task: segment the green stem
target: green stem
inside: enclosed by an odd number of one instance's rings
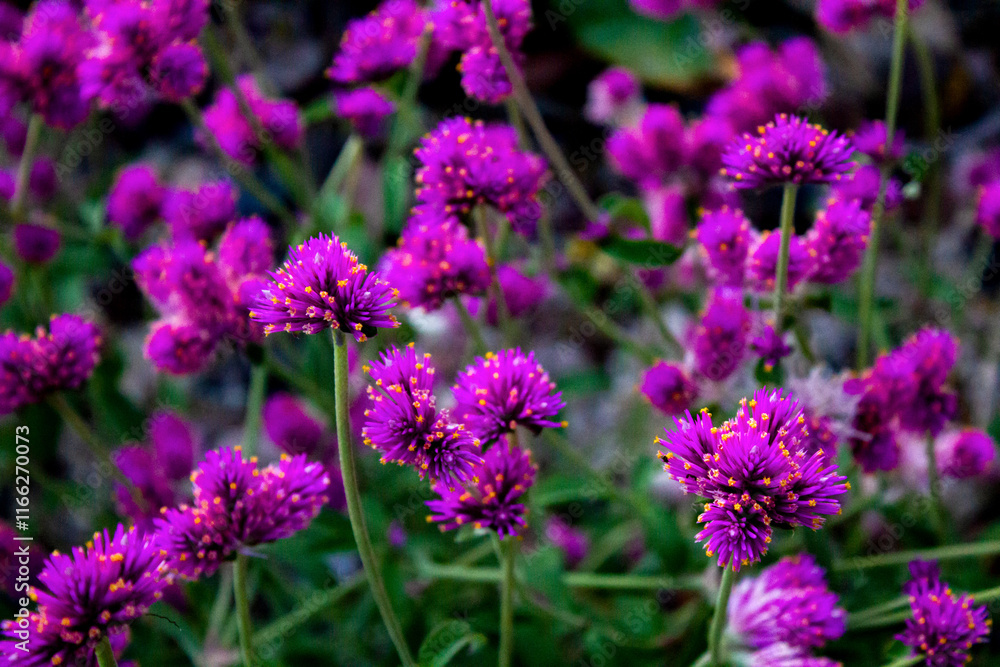
[[[700,592],[704,590],[701,575],[685,575],[678,577],[630,574],[617,574],[582,572],[566,572],[561,575],[562,581],[567,587],[588,590],[614,590],[618,591],[637,590],[670,590]],[[423,562],[417,564],[420,576],[429,579],[488,584],[499,584],[503,577],[503,569],[496,567],[474,567],[458,565]]]
[[[986,556],[1000,554],[1000,540],[994,541],[951,545],[926,549],[904,551],[870,556],[850,558],[836,561],[830,566],[833,571],[844,572],[877,567],[901,565],[906,564],[913,560],[945,560]]]
[[[735,570],[728,566],[724,568],[713,616],[710,627],[708,639],[708,646],[711,667],[719,667],[723,666],[722,643],[722,638],[726,623],[728,602],[735,579]]]
[[[251,371],[250,384],[248,389],[242,445],[243,452],[247,456],[254,456],[257,452],[257,448],[261,427],[262,411],[268,376],[268,368],[265,362],[251,363]]]
[[[636,289],[638,294],[643,308],[647,315],[653,322],[662,339],[674,354],[683,355],[683,348],[670,331],[661,315],[659,307],[649,289],[640,281],[636,279]]]
[[[935,155],[927,166],[928,171],[925,178],[927,197],[921,229],[923,255],[921,264],[920,285],[922,293],[926,296],[930,295],[934,277],[932,255],[940,211],[942,184],[940,165],[940,156]],[[908,33],[913,50],[921,83],[921,90],[925,114],[925,138],[934,147],[940,128],[940,109],[938,99],[933,57],[927,43],[910,27]],[[887,137],[887,150],[892,144],[892,137]]]
[[[300,607],[266,626],[254,636],[253,642],[255,646],[260,647],[287,635],[324,609],[338,603],[351,593],[362,587],[365,582],[365,578],[359,575],[335,587],[322,591],[315,592],[309,597],[303,601]]]
[[[860,323],[857,354],[857,365],[859,370],[866,368],[869,363],[875,298],[875,281],[880,225],[884,213],[886,192],[889,178],[889,166],[882,166],[878,197],[872,212],[868,246],[864,259],[860,283],[859,310]],[[897,0],[890,75],[887,92],[887,102],[885,122],[886,135],[890,142],[895,135],[904,63],[904,51],[908,20],[908,0]]]
[[[478,206],[472,211],[478,237],[482,240],[491,277],[491,283],[490,287],[497,305],[497,317],[499,325],[505,344],[510,344],[512,335],[510,330],[511,320],[504,293],[498,279],[497,265],[498,259],[496,245],[490,231],[488,223],[488,208],[484,206]]]
[[[251,37],[247,31],[237,6],[237,0],[225,0],[221,4],[228,28],[246,65],[251,71],[258,86],[265,92],[271,92],[271,87],[264,74],[264,64],[254,45]]]
[[[896,612],[908,606],[909,602],[909,596],[900,596],[890,601],[856,612],[850,612],[848,616],[851,626],[862,625],[870,620],[884,616],[888,614]]]
[[[777,263],[775,287],[773,302],[774,314],[773,313],[775,331],[780,334],[783,330],[784,302],[787,293],[789,257],[791,238],[794,231],[794,222],[795,206],[798,189],[798,184],[787,183],[784,187],[780,218],[780,249]]]
[[[428,25],[421,36],[416,57],[412,62],[409,68],[405,87],[397,104],[397,110],[390,132],[386,154],[389,159],[401,155],[406,144],[408,135],[405,129],[405,125],[410,122],[415,111],[417,96],[423,77],[432,36],[432,27]]]
[[[337,329],[334,333],[336,423],[339,456],[350,522],[364,570],[375,601],[391,639],[405,667],[417,667],[405,639],[402,627],[394,611],[384,585],[365,522],[356,472],[355,454],[349,421],[348,353],[345,335]]]
[[[478,356],[485,354],[488,348],[480,326],[470,314],[460,294],[452,299],[463,326],[473,342],[475,352]]]
[[[95,654],[99,667],[117,667],[118,664],[114,655],[114,652],[108,638],[105,634],[98,643],[95,649]]]
[[[937,535],[943,539],[946,535],[946,517],[941,498],[941,483],[937,465],[935,450],[935,437],[929,432],[925,438],[926,442],[925,447],[927,462],[927,470],[930,500],[931,504],[930,513],[931,523]]]
[[[527,87],[525,80],[507,47],[499,26],[492,4],[492,0],[484,0],[482,4],[487,20],[487,25],[491,40],[511,83],[513,96],[534,134],[540,146],[552,165],[557,177],[562,181],[577,205],[589,221],[597,221],[602,212],[590,198],[584,186],[575,173],[548,129]]]
[[[885,667],[909,667],[917,665],[926,659],[924,655],[918,655],[916,656],[912,656],[902,657],[886,665]]]
[[[625,330],[614,322],[601,310],[593,306],[587,306],[582,309],[582,314],[600,331],[610,339],[620,344],[631,353],[648,365],[654,363],[657,357],[656,353],[649,349],[642,343],[631,338]]]
[[[11,216],[15,220],[21,219],[24,213],[30,182],[30,173],[38,147],[41,131],[44,124],[42,116],[36,113],[31,116],[28,127],[24,146],[19,163],[15,181],[15,189],[10,205]]]
[[[327,213],[328,200],[341,191],[345,183],[358,165],[364,148],[364,143],[362,137],[356,134],[351,134],[343,145],[339,154],[326,178],[320,188],[319,194],[315,200],[310,224],[305,233],[305,237],[310,236],[319,230],[321,221],[329,223],[334,233],[342,232],[343,222],[349,215],[351,207],[351,202],[345,199],[331,220],[327,221],[324,217]]]
[[[234,590],[233,583],[233,568],[226,563],[220,570],[219,583],[216,598],[210,611],[208,627],[206,634],[207,641],[216,642],[220,635],[221,630],[229,614],[230,607],[232,603]]]
[[[500,585],[500,643],[498,663],[499,667],[510,667],[512,663],[514,636],[514,604],[513,597],[515,582],[514,569],[518,547],[517,538],[508,538],[502,545],[502,575]]]
[[[233,569],[233,589],[238,621],[240,651],[242,660],[245,667],[252,667],[255,663],[255,658],[253,646],[253,634],[247,583],[248,569],[248,557],[244,554],[238,554]]]

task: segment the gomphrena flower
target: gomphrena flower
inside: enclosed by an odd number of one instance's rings
[[[766,371],[770,371],[781,362],[781,360],[791,354],[792,349],[785,341],[785,336],[777,332],[771,322],[762,327],[762,330],[750,340],[750,348],[761,360]]]
[[[157,530],[156,539],[170,569],[186,578],[210,576],[223,561],[233,556],[237,550],[283,539],[307,527],[327,502],[330,478],[323,464],[306,461],[304,454],[293,457],[284,454],[278,463],[259,470],[256,457],[244,460],[240,447],[210,451],[191,475],[194,494],[192,504],[164,510],[156,522]]]
[[[836,474],[836,466],[826,467],[824,458],[816,453],[807,455],[800,444],[805,435],[804,418],[799,404],[778,390],[760,389],[751,400],[743,399],[735,417],[718,427],[713,426],[710,413],[703,411],[696,417],[675,418],[675,428],[657,441],[666,449],[659,454],[670,477],[679,482],[684,491],[706,497],[705,511],[698,519],[705,526],[696,538],[704,543],[708,556],[717,556],[719,565],[736,569],[757,561],[768,551],[774,526],[820,528],[828,515],[840,513],[838,497],[849,488],[846,478]]]
[[[981,187],[978,193],[976,213],[976,222],[991,236],[995,239],[1000,239],[1000,179]]]
[[[826,209],[818,212],[813,226],[806,235],[805,247],[812,264],[809,280],[816,283],[831,284],[839,283],[848,277],[860,266],[867,243],[870,230],[870,214],[861,207],[861,202],[857,200],[846,201],[832,200]]]
[[[693,332],[693,345],[697,371],[710,380],[720,381],[730,376],[738,367],[744,357],[751,327],[750,316],[744,304],[741,291],[731,288],[716,288],[712,292],[699,321]]]
[[[395,104],[374,88],[367,87],[346,91],[340,91],[334,94],[334,107],[338,116],[349,121],[356,132],[365,137],[370,138],[378,136],[384,128],[386,119],[395,111]]]
[[[324,441],[324,427],[308,413],[300,400],[291,394],[284,392],[280,392],[271,395],[264,404],[262,412],[263,427],[271,441],[282,451],[292,455],[301,454],[312,455]]]
[[[584,114],[591,122],[601,124],[624,125],[640,110],[642,95],[641,83],[634,73],[623,67],[610,67],[590,82]]]
[[[436,483],[432,488],[439,498],[425,502],[432,512],[427,518],[428,522],[438,522],[442,531],[456,529],[467,524],[477,529],[493,531],[501,538],[517,536],[527,524],[528,509],[521,501],[521,497],[533,484],[536,467],[531,461],[530,452],[504,443],[499,443],[485,452],[482,463],[474,468],[472,481],[467,487],[452,488],[442,482]]]
[[[522,317],[530,312],[546,299],[550,291],[550,285],[545,275],[540,275],[533,277],[524,274],[517,268],[508,264],[497,267],[497,281],[502,292],[508,313],[513,318]],[[490,293],[487,305],[487,322],[492,326],[497,326],[499,321],[497,300],[494,294]]]
[[[478,7],[467,15],[465,22],[467,44],[458,66],[461,75],[461,86],[470,97],[492,104],[499,104],[511,94],[512,86],[488,31],[486,14],[482,3],[478,3]],[[522,66],[525,57],[521,51],[523,40],[532,27],[530,0],[494,0],[492,5],[504,43],[518,67]]]
[[[776,184],[830,183],[838,180],[854,166],[850,159],[853,149],[849,139],[793,115],[778,114],[773,121],[758,127],[756,135],[748,133],[734,142],[724,154],[722,175],[731,178],[737,188],[758,188]]]
[[[909,597],[913,618],[906,619],[906,629],[895,638],[912,648],[912,656],[924,656],[927,667],[960,667],[972,660],[969,651],[974,645],[987,642],[991,624],[986,605],[975,606],[973,598],[969,594],[956,595],[947,583],[940,581],[938,566],[934,563],[915,561],[910,563],[911,580],[904,585],[903,592]]]
[[[753,42],[739,49],[736,55],[737,75],[730,84],[714,94],[708,102],[706,113],[710,116],[724,119],[738,131],[750,131],[772,119],[776,114],[787,110],[815,106],[822,102],[827,96],[825,69],[816,45],[805,36],[786,40],[774,50],[765,42]]]
[[[782,643],[776,643],[747,655],[747,667],[844,667],[843,663],[832,660],[828,658],[813,656],[807,649],[795,647]]]
[[[62,314],[51,318],[47,332],[40,326],[33,336],[25,335],[21,336],[9,331],[0,336],[0,415],[8,414],[30,404],[36,403],[52,392],[68,389],[77,389],[89,378],[98,360],[102,340],[100,332],[96,325],[76,315]]]
[[[855,29],[866,28],[872,20],[877,18],[892,19],[895,15],[896,4],[895,0],[819,0],[816,9],[816,20],[830,32],[843,34]],[[923,4],[925,0],[909,0],[908,5],[910,13],[917,9]]]
[[[212,242],[237,218],[237,209],[236,205],[238,194],[236,187],[229,181],[222,180],[201,183],[195,189],[171,188],[165,193],[161,211],[162,216],[175,240],[192,239],[199,241]]]
[[[482,462],[479,452],[480,441],[463,424],[452,421],[448,410],[438,410],[433,392],[434,369],[430,353],[418,354],[412,343],[401,350],[394,346],[380,354],[379,359],[366,366],[364,371],[373,379],[367,390],[369,405],[365,410],[364,443],[382,452],[382,463],[391,462],[415,468],[422,478],[427,475],[433,481],[451,487],[460,482],[471,479],[477,466]]]
[[[487,124],[461,117],[445,119],[437,128],[422,139],[414,154],[421,165],[416,170],[416,199],[425,205],[428,213],[435,212],[451,215],[466,215],[477,205],[488,205],[507,215],[514,229],[525,234],[532,234],[542,209],[536,197],[547,176],[545,161],[539,155],[519,150],[516,130],[505,124]]]
[[[852,141],[856,150],[866,155],[876,164],[882,165],[893,163],[901,159],[903,155],[905,136],[903,130],[897,130],[891,143],[888,141],[886,124],[882,120],[875,121],[864,121],[858,129],[852,136]]]
[[[996,456],[996,445],[988,434],[979,430],[969,428],[967,429],[945,432],[940,435],[935,444],[936,461],[941,474],[949,477],[961,479],[978,476],[991,467]]]
[[[387,0],[365,17],[350,21],[341,38],[340,47],[326,75],[339,84],[352,84],[376,82],[408,66],[417,55],[420,38],[427,24],[425,13],[414,0]]]
[[[572,569],[582,561],[588,553],[590,548],[590,541],[586,533],[579,529],[574,527],[568,522],[557,516],[552,516],[547,520],[544,533],[546,538],[563,553],[566,567]]]
[[[378,328],[395,328],[400,324],[389,311],[397,303],[398,291],[390,286],[378,273],[369,271],[338,237],[321,234],[289,249],[288,260],[275,272],[269,272],[270,282],[264,285],[257,296],[250,318],[263,324],[265,336],[280,331],[314,334],[326,329],[340,330],[351,335],[360,342],[377,333]]]
[[[61,237],[59,231],[43,224],[25,223],[14,226],[14,248],[19,258],[26,262],[34,264],[44,264],[53,259],[61,247]]]
[[[636,126],[618,128],[608,139],[607,150],[613,166],[624,175],[648,189],[666,180],[684,166],[687,157],[685,141],[685,122],[680,112],[674,105],[660,104],[649,104]]]
[[[438,310],[448,298],[462,295],[479,296],[485,294],[490,284],[490,273],[483,247],[478,241],[469,238],[467,229],[456,217],[421,213],[419,209],[405,227],[395,248],[388,251],[381,263],[381,269],[387,281],[398,289],[400,298],[407,306]]]
[[[861,165],[834,184],[832,188],[832,198],[841,201],[848,201],[857,200],[864,211],[870,214],[878,198],[881,181],[880,169],[874,165]],[[887,183],[884,203],[886,212],[891,212],[899,208],[903,201],[902,183],[891,177]]]
[[[463,415],[466,422],[483,443],[490,443],[521,425],[537,433],[546,427],[554,428],[565,426],[564,422],[553,421],[565,404],[555,384],[531,352],[525,354],[519,348],[487,353],[484,357],[479,357],[459,375],[453,388],[457,414]]]
[[[740,580],[734,588],[728,604],[728,630],[738,638],[741,645],[754,649],[762,649],[777,643],[801,649],[821,648],[827,641],[836,640],[845,632],[846,611],[838,605],[840,597],[828,589],[823,570],[808,553],[782,559],[761,571],[757,577]]]
[[[153,168],[143,164],[134,164],[120,171],[117,176],[108,196],[107,207],[107,218],[110,223],[120,227],[126,239],[135,240],[149,227],[161,217],[161,211],[166,192]]]
[[[746,271],[746,265],[753,233],[750,222],[740,210],[723,207],[715,211],[702,213],[694,235],[700,244],[707,261],[708,270],[715,283],[722,286],[740,287],[743,283]]]
[[[697,394],[697,387],[684,370],[677,364],[660,360],[645,372],[639,390],[648,399],[652,405],[666,415],[680,414],[689,409]]]
[[[122,648],[127,641],[129,625],[146,613],[161,596],[167,582],[162,555],[150,536],[143,536],[136,528],[126,529],[120,523],[112,535],[106,530],[96,533],[86,547],[74,547],[70,554],[52,553],[38,577],[39,585],[30,591],[39,606],[27,619],[4,622],[1,627],[6,638],[0,644],[12,663],[35,666],[68,665],[97,665],[94,648],[105,636]],[[26,653],[13,646],[22,639],[28,639]],[[22,637],[17,634],[19,630],[27,631]]]
[[[711,8],[719,4],[719,0],[629,0],[629,4],[637,13],[657,19],[668,20],[674,18],[677,14],[699,8]]]
[[[778,259],[781,245],[781,232],[769,230],[761,233],[750,253],[748,264],[748,274],[756,291],[766,293],[773,293],[776,284]],[[801,283],[807,279],[813,267],[805,242],[801,236],[792,233],[789,239],[789,247],[787,277],[787,289],[790,293]]]
[[[223,151],[233,159],[248,166],[254,163],[263,147],[263,139],[258,136],[250,119],[245,116],[234,91],[225,87],[219,91],[211,105],[205,110],[204,119],[206,129],[218,142]],[[270,99],[261,92],[252,75],[241,75],[236,83],[250,111],[259,123],[261,131],[266,133],[276,147],[286,150],[295,150],[301,143],[304,133],[304,125],[297,106],[293,101],[284,99]],[[203,143],[208,140],[204,137],[199,137]]]

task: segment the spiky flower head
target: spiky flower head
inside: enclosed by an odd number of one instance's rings
[[[659,454],[670,477],[679,482],[684,491],[705,497],[709,500],[698,520],[705,526],[696,538],[704,543],[708,556],[717,555],[719,565],[736,569],[759,560],[768,551],[773,526],[821,528],[827,515],[840,513],[838,498],[848,487],[845,477],[837,475],[835,466],[826,467],[824,457],[819,453],[807,454],[801,443],[805,435],[805,421],[799,404],[778,390],[760,389],[751,400],[743,399],[735,417],[715,428],[707,410],[693,417],[689,411],[683,419],[674,418],[675,428],[657,441],[666,449]]]
[[[552,420],[565,406],[560,393],[542,366],[535,360],[534,352],[524,353],[518,348],[488,353],[474,362],[458,375],[453,391],[457,403],[456,412],[465,416],[471,430],[485,443],[490,443],[521,425],[537,433],[544,428],[556,428],[566,424]]]
[[[779,184],[827,183],[836,181],[854,165],[850,160],[853,148],[849,139],[793,115],[778,114],[773,121],[758,127],[756,134],[747,133],[735,141],[724,154],[721,174],[731,179],[737,188],[753,189]]]
[[[367,390],[369,405],[365,410],[364,443],[383,453],[382,463],[392,462],[414,467],[422,477],[427,476],[448,486],[471,478],[477,465],[482,462],[479,452],[479,440],[462,424],[453,421],[448,410],[438,410],[433,392],[434,369],[430,353],[418,354],[412,343],[402,349],[394,347],[381,353],[378,360],[365,367],[372,381]]]
[[[394,328],[400,325],[390,311],[399,295],[377,272],[371,272],[336,236],[320,235],[290,249],[288,260],[275,272],[268,272],[271,281],[260,291],[250,315],[251,319],[263,323],[265,336],[280,331],[314,334],[326,329],[338,330],[352,335],[360,342],[377,333],[378,328]]]

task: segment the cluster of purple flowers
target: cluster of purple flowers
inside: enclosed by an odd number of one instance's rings
[[[425,214],[449,216],[469,214],[474,207],[484,205],[494,208],[507,216],[514,230],[530,235],[542,213],[537,196],[547,177],[546,162],[538,155],[520,150],[516,132],[512,127],[501,124],[488,124],[462,117],[445,119],[436,129],[424,137],[414,153],[419,163],[415,176],[417,202],[423,205]]]
[[[757,577],[741,580],[734,588],[728,604],[729,632],[738,638],[739,644],[755,652],[750,657],[751,664],[775,664],[766,660],[780,654],[789,661],[793,656],[804,660],[811,659],[811,651],[841,637],[845,632],[846,611],[838,605],[839,597],[828,589],[823,570],[809,553],[781,559],[778,563],[764,569]]]
[[[375,88],[366,87],[357,89],[337,92],[334,96],[335,111],[338,116],[349,121],[355,130],[364,137],[371,138],[380,134],[385,123],[385,119],[395,111],[395,104]]]
[[[427,18],[424,11],[414,0],[387,0],[365,17],[351,21],[342,36],[339,49],[327,74],[335,83],[343,85],[377,82],[410,65],[418,53],[420,39],[427,25]]]
[[[445,22],[454,29],[446,32],[448,39],[445,45],[451,49],[463,51],[458,67],[462,75],[460,84],[470,97],[492,104],[500,103],[512,93],[512,87],[510,81],[489,34],[484,4],[455,0],[450,2],[442,2],[444,8],[436,14],[436,20]],[[532,27],[531,3],[527,0],[493,0],[492,5],[504,43],[519,68],[525,60],[520,47],[525,37]]]
[[[678,482],[685,493],[693,493],[709,499],[698,521],[705,526],[695,538],[704,543],[708,556],[717,556],[719,566],[736,569],[758,561],[767,552],[774,526],[820,528],[828,515],[838,514],[840,510],[839,496],[849,488],[846,478],[836,474],[836,466],[828,466],[821,453],[807,453],[802,444],[807,434],[801,406],[778,390],[760,389],[751,400],[742,401],[735,417],[715,428],[707,410],[692,418],[690,411],[683,419],[674,418],[675,428],[657,441],[666,449],[659,454],[670,477]]]
[[[281,149],[291,151],[300,147],[304,134],[304,125],[296,102],[284,99],[271,100],[261,92],[252,75],[243,75],[237,78],[236,86],[254,120],[246,117],[237,93],[228,88],[221,89],[217,94],[213,103],[205,110],[204,119],[205,127],[226,154],[236,161],[248,166],[253,165],[264,146],[265,139]],[[209,140],[205,137],[199,137],[202,144]],[[265,135],[258,137],[258,131]]]
[[[151,537],[142,535],[135,527],[126,530],[120,523],[112,535],[107,530],[97,533],[86,547],[74,547],[70,554],[53,552],[38,577],[40,585],[31,589],[32,598],[38,602],[37,610],[25,617],[0,623],[3,635],[0,644],[5,663],[36,666],[69,665],[96,666],[95,647],[106,637],[116,653],[123,651],[129,640],[129,625],[145,614],[154,603],[161,598],[168,583],[162,554]]]
[[[629,125],[637,113],[641,111],[642,92],[640,80],[630,71],[623,67],[611,67],[603,72],[588,85],[588,96],[584,114],[591,122],[616,126]]]
[[[265,273],[273,264],[273,246],[268,228],[260,218],[247,218],[231,224],[222,236],[215,252],[193,239],[180,239],[146,248],[133,262],[137,283],[162,316],[153,326],[146,343],[146,354],[158,369],[173,374],[186,374],[198,371],[209,362],[218,344],[225,339],[240,343],[260,340],[263,331],[248,318],[249,306],[265,281]]]
[[[256,546],[285,538],[305,528],[328,501],[329,475],[322,464],[307,461],[304,455],[293,456],[282,455],[280,462],[259,470],[255,456],[246,461],[239,447],[210,451],[191,475],[194,496],[192,503],[164,510],[161,517],[156,519],[156,540],[169,569],[185,578],[194,579],[213,574],[222,562],[243,548]]]
[[[819,0],[816,7],[816,18],[819,23],[828,30],[835,33],[846,33],[852,30],[865,28],[874,20],[879,18],[892,20],[896,12],[896,0]],[[922,6],[925,0],[908,0],[909,11],[912,12]]]
[[[46,395],[62,390],[79,388],[90,376],[98,361],[102,340],[100,331],[95,324],[73,314],[64,314],[51,317],[47,331],[42,327],[38,328],[34,336],[22,335],[9,331],[0,335],[0,415],[5,415],[42,400]]]

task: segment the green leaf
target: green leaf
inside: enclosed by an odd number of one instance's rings
[[[590,501],[605,498],[610,494],[607,486],[601,486],[588,476],[553,474],[537,481],[532,492],[533,503],[538,507],[544,507],[582,500]]]
[[[564,569],[564,559],[562,553],[557,547],[549,545],[540,548],[532,553],[524,555],[521,564],[525,583],[532,589],[542,593],[558,608],[564,608],[568,601],[568,591],[563,579]]]
[[[652,230],[649,216],[643,204],[639,199],[622,195],[618,193],[610,193],[603,196],[598,203],[600,207],[609,213],[613,220],[626,220],[639,225],[648,232]]]
[[[676,261],[682,254],[682,249],[671,244],[653,240],[634,240],[617,237],[609,237],[601,241],[600,246],[605,253],[622,261],[647,267],[658,267],[670,265]]]
[[[410,162],[404,157],[395,157],[385,163],[383,173],[383,187],[385,222],[386,230],[392,233],[398,233],[402,230],[403,224],[410,207],[410,196],[412,188]]]
[[[421,667],[444,667],[464,649],[468,649],[471,654],[486,644],[486,637],[479,633],[475,633],[467,622],[458,620],[449,620],[436,625],[427,636],[419,648],[418,659]]]

